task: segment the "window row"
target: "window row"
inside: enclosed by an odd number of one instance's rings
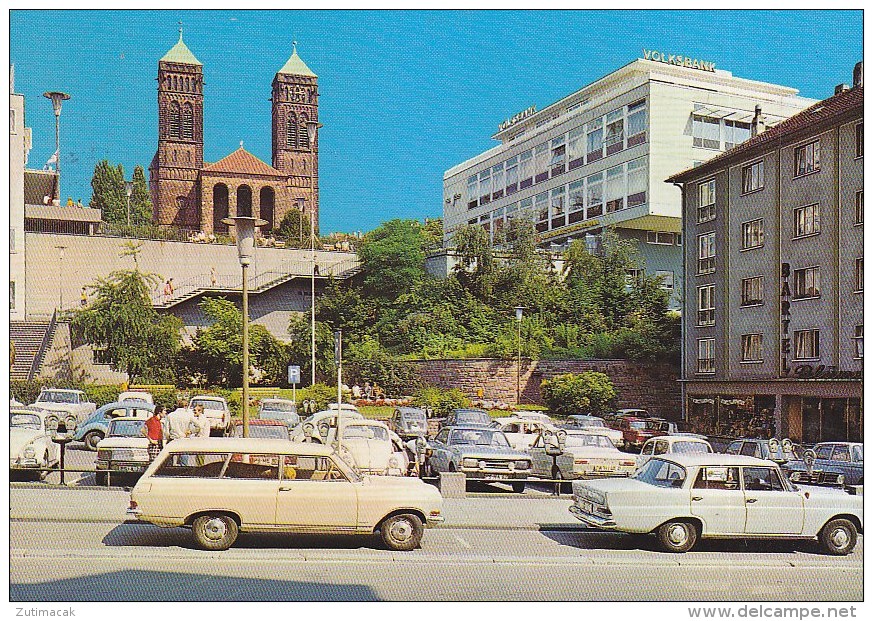
[[[183,106],[176,102],[170,103],[168,130],[170,138],[190,140],[194,140],[194,113],[192,104],[186,102]]]
[[[292,112],[289,115],[287,123],[287,130],[286,143],[288,148],[304,150],[311,149],[308,127],[308,117],[304,114],[300,114],[299,120],[296,114]]]
[[[191,77],[189,76],[165,75],[164,82],[164,86],[166,90],[170,90],[182,92],[196,93],[200,93],[202,88],[202,78],[198,76]]]
[[[611,112],[509,159],[469,177],[467,183],[467,209],[472,209],[547,180],[631,147],[646,142],[646,100],[641,100]]]

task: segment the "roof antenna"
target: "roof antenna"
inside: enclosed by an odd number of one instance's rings
[[[243,146],[243,140],[240,140],[240,149],[241,149],[245,148]]]
[[[296,48],[297,44],[296,37],[295,38],[292,42],[292,48],[293,46],[292,54],[296,56],[297,52]]]
[[[181,43],[182,39],[183,29],[183,24],[181,20],[178,22],[179,28],[179,40]]]

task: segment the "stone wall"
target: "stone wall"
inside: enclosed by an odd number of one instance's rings
[[[585,371],[603,372],[610,377],[618,393],[617,404],[619,408],[641,407],[653,414],[672,420],[681,420],[681,398],[678,368],[665,364],[639,363],[623,360],[549,360],[535,361],[523,359],[521,371],[521,403],[542,403],[539,386],[542,381],[564,373],[581,373]],[[516,360],[473,359],[469,360],[429,360],[415,361],[420,378],[427,384],[441,388],[458,388],[472,398],[481,398],[512,403],[516,403]]]

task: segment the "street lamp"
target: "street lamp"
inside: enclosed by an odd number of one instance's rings
[[[525,307],[519,306],[515,308],[515,314],[517,325],[517,403],[519,406],[521,399],[521,384],[520,380],[521,372],[521,324],[523,317],[523,312]]]
[[[315,293],[315,254],[314,215],[316,202],[315,197],[315,176],[316,168],[314,159],[310,171],[310,199],[311,203],[309,216],[310,222],[311,264],[311,385],[315,385],[316,377],[316,326]],[[307,121],[307,134],[310,150],[316,149],[318,128],[324,126],[316,121]]]
[[[130,200],[132,195],[133,187],[133,181],[129,181],[125,180],[125,191],[127,199],[127,226],[130,227]]]
[[[239,260],[242,270],[242,304],[243,324],[242,337],[243,357],[242,380],[242,405],[243,437],[249,437],[249,416],[248,409],[249,379],[248,316],[248,294],[247,271],[253,257],[255,248],[255,228],[267,225],[267,221],[261,219],[245,216],[223,218],[222,223],[228,226],[235,226]]]
[[[58,179],[57,184],[57,194],[59,202],[61,197],[60,184],[60,174],[61,170],[60,161],[59,130],[59,119],[62,107],[62,102],[70,99],[70,95],[66,93],[58,91],[46,92],[42,95],[51,100],[53,107],[54,114],[56,118],[56,150],[55,154],[56,160],[56,170]]]
[[[65,252],[67,246],[62,245],[54,246],[59,252],[59,288],[58,286],[59,294],[59,312],[63,310],[63,292],[64,280],[63,263]]]

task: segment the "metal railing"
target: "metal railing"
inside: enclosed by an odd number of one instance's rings
[[[37,351],[31,363],[31,366],[28,372],[28,381],[33,380],[37,375],[40,369],[47,350],[51,343],[57,323],[57,309],[52,313],[49,325]]]

